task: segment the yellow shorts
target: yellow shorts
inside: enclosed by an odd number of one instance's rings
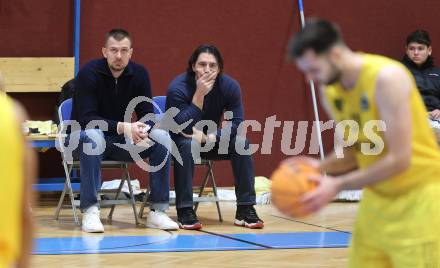
[[[389,267],[404,268],[440,268],[440,182],[432,182],[421,185],[406,193],[395,197],[383,197],[368,189],[364,190],[363,197],[360,205],[349,252],[349,267],[358,268],[368,267],[375,268]]]

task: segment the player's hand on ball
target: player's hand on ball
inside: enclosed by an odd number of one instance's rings
[[[319,210],[333,200],[336,195],[341,191],[341,186],[340,181],[338,178],[330,176],[323,175],[321,176],[310,176],[309,179],[317,184],[317,188],[312,191],[305,193],[300,200],[300,201],[304,207],[304,210],[310,212],[308,213],[313,213]]]
[[[305,209],[300,199],[307,193],[314,191],[318,185],[316,182],[311,180],[311,177],[321,175],[320,171],[314,167],[304,162],[297,161],[294,158],[294,161],[287,161],[287,163],[281,163],[274,171],[271,176],[272,183],[271,190],[271,197],[273,205],[281,212],[288,216],[298,218],[309,215],[311,212]]]

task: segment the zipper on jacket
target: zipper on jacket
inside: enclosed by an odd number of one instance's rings
[[[118,96],[118,78],[115,78],[115,82],[116,96]]]

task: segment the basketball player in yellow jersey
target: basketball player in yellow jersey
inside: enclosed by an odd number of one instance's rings
[[[338,122],[354,121],[359,128],[359,134],[353,141],[352,146],[344,147],[342,157],[339,145],[350,144],[348,130],[339,144],[335,144],[335,152],[321,162],[307,157],[299,157],[288,160],[293,164],[298,161],[307,161],[320,169],[328,175],[312,179],[318,181],[318,187],[313,191],[304,195],[301,200],[306,209],[312,212],[318,210],[331,201],[340,191],[364,188],[363,196],[359,209],[350,248],[349,267],[397,267],[401,268],[440,267],[440,152],[436,143],[434,134],[428,125],[427,112],[411,75],[399,62],[380,56],[353,52],[346,46],[337,27],[332,22],[315,19],[308,21],[304,29],[296,34],[289,49],[299,68],[307,77],[319,84],[322,96],[321,100],[329,115]]]
[[[26,113],[22,107],[7,96],[4,91],[4,83],[0,72],[0,211],[1,215],[0,224],[0,268],[7,267],[28,267],[32,244],[31,204],[32,202],[31,190],[32,184],[36,175],[36,157],[33,149],[28,147],[21,132],[21,128],[20,124],[26,119]]]

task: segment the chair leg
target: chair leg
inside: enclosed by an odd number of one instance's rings
[[[131,180],[128,169],[128,165],[126,165],[125,168],[126,172],[126,176],[125,179],[127,182],[129,190],[132,206],[135,219],[136,226],[137,225],[139,225],[139,221],[138,216],[136,209],[136,205],[135,201],[134,194],[131,183]]]
[[[115,196],[115,200],[117,200],[122,190],[123,185],[125,181],[126,176],[127,176],[125,168],[124,167],[123,177],[124,178],[122,178],[117,191]],[[116,205],[112,205],[109,213],[108,218],[111,222],[112,219],[112,216]]]
[[[58,220],[59,218],[60,210],[61,212],[63,201],[64,203],[65,196],[67,189],[67,182],[65,182],[63,191],[62,192],[62,193],[57,206],[56,209],[55,216],[55,220]]]
[[[63,164],[66,176],[66,183],[67,191],[69,195],[73,212],[74,218],[75,223],[78,225],[80,225],[80,224],[77,213],[77,209],[76,209],[73,191],[70,178],[70,174],[72,170],[73,166],[73,165],[68,166],[66,162],[64,161],[63,160]]]
[[[204,190],[208,183],[210,174],[211,167],[208,163],[208,169],[205,175],[202,183],[200,187],[198,197],[201,197],[203,194]],[[196,213],[199,205],[199,202],[196,202],[194,206],[194,210]]]
[[[146,196],[145,194],[144,199],[140,208],[140,209],[138,217],[140,219],[144,218],[143,217],[144,209],[148,201],[149,194],[148,193],[148,188],[146,191]]]
[[[212,161],[209,161],[209,167],[210,175],[212,182],[214,195],[217,199],[216,203],[218,215],[219,217],[219,221],[222,222],[223,222],[223,220],[219,203],[218,198],[217,191],[217,187],[213,171],[213,168]]]

